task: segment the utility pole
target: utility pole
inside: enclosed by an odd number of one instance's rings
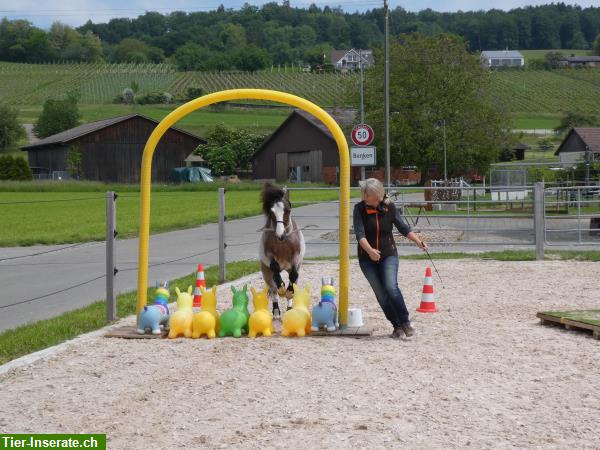
[[[363,50],[359,49],[359,57],[360,79],[360,123],[363,124],[365,123],[364,116],[364,85],[363,70],[362,55],[362,51]],[[366,170],[365,166],[361,166],[361,180],[365,180],[366,176]]]
[[[447,157],[446,136],[446,121],[447,120],[443,119],[443,134],[444,154],[444,181],[447,182]]]
[[[588,145],[586,145],[585,156],[585,185],[588,186],[589,184],[590,167],[591,153]]]
[[[390,174],[390,155],[389,122],[389,44],[389,23],[388,4],[388,0],[384,0],[384,33],[385,37],[384,44],[385,59],[384,64],[384,123],[385,155],[386,175],[385,180],[387,186],[390,186],[391,177]]]

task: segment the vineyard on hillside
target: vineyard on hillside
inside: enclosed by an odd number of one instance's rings
[[[82,104],[107,104],[134,82],[138,84],[140,93],[157,92],[168,92],[175,97],[182,97],[188,87],[201,87],[206,93],[235,88],[262,88],[286,91],[308,99],[322,106],[344,106],[347,101],[345,93],[347,89],[358,88],[358,77],[354,74],[317,74],[297,72],[282,73],[265,71],[252,73],[234,72],[178,72],[169,64],[24,64],[0,62],[0,99],[15,105],[41,105],[46,98],[64,95],[71,90],[79,90]],[[501,71],[489,73],[492,80],[492,92],[500,102],[508,102],[509,111],[523,113],[558,113],[570,110],[579,110],[600,115],[600,69],[575,70],[566,69],[553,71]]]
[[[589,113],[600,114],[600,69],[564,69],[552,71],[500,71],[491,73],[492,83],[492,93],[501,101],[507,101],[510,112],[541,113],[557,113],[574,110],[583,111]]]
[[[175,97],[183,96],[188,87],[200,87],[206,93],[235,88],[261,88],[285,91],[301,96],[322,106],[333,106],[344,105],[344,91],[347,85],[357,84],[357,76],[331,73],[326,74],[261,72],[252,73],[236,72],[176,72],[172,66],[164,64],[25,64],[2,62],[0,66],[0,99],[15,105],[30,105],[43,103],[46,98],[63,95],[72,90],[79,90],[82,104],[104,104],[113,102],[114,98],[134,82],[138,84],[140,93],[157,92],[168,92]]]

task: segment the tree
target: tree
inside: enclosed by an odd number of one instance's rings
[[[233,63],[237,69],[252,72],[263,69],[271,64],[271,59],[269,54],[264,50],[253,45],[249,45],[238,50],[233,57]]]
[[[596,55],[600,55],[600,34],[598,34],[593,43],[593,50]]]
[[[223,125],[218,125],[206,135],[209,144],[201,145],[197,148],[195,153],[200,154],[208,163],[214,175],[232,174],[237,169],[247,170],[250,166],[251,157],[267,136],[259,134],[253,134],[245,130],[233,129],[227,127]]]
[[[563,59],[563,54],[560,52],[549,52],[545,54],[544,61],[544,65],[547,70],[551,70],[556,69],[560,67],[561,60]]]
[[[17,144],[19,140],[25,137],[25,131],[22,125],[17,121],[18,111],[10,106],[5,104],[0,104],[0,149],[5,149],[13,147]]]
[[[577,127],[591,127],[600,126],[600,117],[579,112],[575,111],[568,111],[561,119],[560,124],[554,129],[558,133],[563,133],[568,131],[572,128]]]
[[[452,176],[466,173],[472,170],[484,172],[491,162],[496,161],[502,148],[508,146],[510,138],[508,116],[501,104],[488,92],[490,72],[482,69],[477,57],[469,53],[463,40],[453,35],[426,37],[416,34],[401,36],[400,40],[392,40],[390,48],[390,124],[391,164],[396,165],[417,165],[424,174],[432,166],[443,167],[444,125],[446,137],[448,174]],[[366,120],[375,127],[376,145],[383,150],[383,64],[379,64],[366,72],[366,92],[365,98]],[[379,164],[383,164],[384,150],[377,154]],[[383,59],[379,53],[374,60],[379,61]]]
[[[67,156],[67,162],[68,172],[71,177],[77,179],[82,175],[82,157],[81,150],[79,144],[73,144],[69,146]]]
[[[43,110],[34,126],[33,131],[37,137],[42,138],[58,133],[77,126],[81,117],[77,103],[77,97],[73,95],[69,95],[66,99],[49,99],[44,103]]]
[[[208,61],[210,57],[210,51],[196,43],[190,42],[178,48],[175,52],[172,57],[173,62],[176,64],[178,70],[183,71],[205,70],[208,66]]]
[[[112,61],[117,62],[146,63],[148,62],[159,63],[164,60],[164,53],[161,49],[149,45],[145,42],[141,40],[133,38],[125,38],[114,47],[112,53]]]

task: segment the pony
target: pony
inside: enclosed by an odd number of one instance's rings
[[[291,216],[292,207],[289,199],[289,195],[286,188],[281,188],[266,182],[261,193],[262,209],[266,219],[262,232],[259,248],[259,256],[263,278],[269,289],[269,297],[272,302],[272,312],[275,319],[280,319],[281,315],[277,295],[288,298],[288,311],[292,306],[292,299],[294,295],[294,285],[298,280],[299,272],[306,250],[304,237],[298,225]],[[287,271],[289,280],[287,289],[281,275],[281,271]]]

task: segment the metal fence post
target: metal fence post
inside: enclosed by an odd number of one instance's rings
[[[225,219],[226,221],[225,212],[225,188],[218,188],[219,214],[219,283],[223,283],[226,277],[225,256],[225,250],[226,246],[225,241]]]
[[[536,182],[534,185],[534,227],[535,233],[536,255],[536,260],[544,260],[544,247],[545,215],[544,192],[544,182]]]
[[[114,292],[114,281],[117,271],[114,262],[114,242],[117,234],[116,229],[116,200],[117,196],[114,192],[110,191],[106,193],[106,314],[107,322],[113,322],[116,318],[116,304]]]

